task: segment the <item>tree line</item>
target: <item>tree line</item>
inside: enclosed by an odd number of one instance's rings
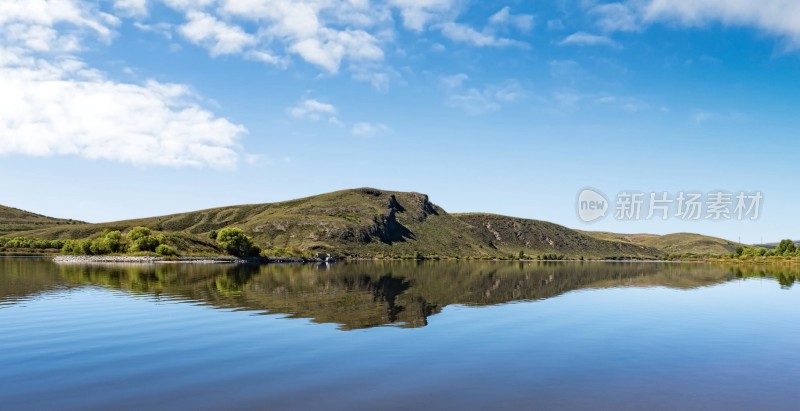
[[[175,245],[176,239],[172,237],[154,233],[148,227],[133,227],[124,233],[118,230],[105,230],[99,237],[84,239],[52,240],[30,239],[22,237],[8,238],[0,238],[0,251],[11,251],[27,250],[44,252],[49,251],[59,251],[64,254],[75,255],[93,255],[154,253],[161,256],[178,256],[178,249]],[[222,251],[231,255],[242,257],[258,256],[261,252],[260,248],[254,244],[252,237],[246,235],[242,228],[228,227],[218,231],[214,230],[209,235],[210,239],[214,241],[214,245]]]
[[[800,250],[792,240],[785,239],[780,242],[776,248],[770,250],[763,247],[738,246],[734,253],[734,257],[740,258],[765,257],[800,257]]]

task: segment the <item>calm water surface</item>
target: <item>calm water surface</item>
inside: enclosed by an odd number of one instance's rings
[[[218,265],[57,265],[45,259],[1,258],[0,263],[0,410],[203,410],[207,409],[324,410],[482,410],[487,409],[646,410],[796,410],[800,405],[800,286],[793,286],[799,271],[791,266],[746,267],[656,263],[338,263],[330,267],[307,265],[236,266]]]

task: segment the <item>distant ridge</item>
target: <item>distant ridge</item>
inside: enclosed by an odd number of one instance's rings
[[[0,236],[6,236],[13,233],[28,231],[63,225],[86,224],[84,222],[65,219],[53,218],[14,208],[0,205]]]
[[[43,239],[79,239],[96,237],[106,230],[127,230],[136,226],[144,226],[156,231],[180,235],[187,250],[207,250],[214,247],[209,235],[212,231],[232,226],[243,228],[262,249],[301,252],[329,252],[339,255],[366,257],[416,256],[471,257],[481,258],[517,256],[520,251],[531,257],[550,255],[567,258],[628,258],[655,259],[677,251],[688,252],[704,250],[721,251],[728,250],[721,240],[694,234],[677,234],[673,236],[631,237],[620,234],[582,232],[548,222],[481,213],[451,214],[429,201],[428,195],[412,192],[397,192],[367,187],[333,192],[284,202],[223,207],[170,215],[98,224],[76,224],[5,207],[1,210],[15,210],[17,214],[9,214],[8,223],[12,225],[16,215],[22,221],[36,221],[42,224],[31,229],[14,231],[14,235]]]
[[[619,241],[646,246],[658,249],[668,254],[687,254],[710,255],[719,255],[733,253],[739,244],[723,239],[691,233],[677,233],[664,235],[644,234],[619,234],[604,232],[584,232],[588,235],[613,241]]]

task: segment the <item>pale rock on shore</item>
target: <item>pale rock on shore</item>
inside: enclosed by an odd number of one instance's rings
[[[222,263],[238,264],[247,262],[249,261],[235,257],[180,257],[168,259],[162,257],[150,256],[82,256],[64,255],[62,256],[55,256],[52,260],[56,263],[111,263],[134,264],[171,263],[217,264]]]
[[[303,257],[264,257],[242,258],[230,256],[206,257],[183,257],[167,258],[155,256],[91,256],[69,255],[61,255],[53,257],[53,262],[64,264],[74,263],[78,264],[93,263],[138,264],[173,263],[218,264],[268,263],[332,263],[336,260],[329,254],[318,254],[317,256],[309,258]]]

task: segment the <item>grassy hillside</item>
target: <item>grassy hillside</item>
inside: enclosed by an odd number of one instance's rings
[[[651,238],[642,236],[629,237],[607,233],[585,233],[547,222],[487,214],[451,214],[430,202],[427,195],[411,192],[395,192],[362,187],[277,203],[233,206],[148,218],[98,224],[52,224],[33,230],[16,233],[31,238],[57,240],[95,238],[105,230],[126,231],[133,227],[144,226],[168,236],[171,244],[184,252],[209,253],[215,249],[210,234],[223,228],[233,226],[241,228],[268,254],[298,254],[324,251],[339,255],[367,257],[412,257],[416,255],[429,256],[486,258],[516,256],[522,250],[527,256],[556,255],[571,258],[655,258],[670,253],[692,249],[696,251],[728,251],[721,245],[714,250],[715,243],[706,244],[707,237],[684,234]]]
[[[18,232],[34,230],[50,227],[61,226],[69,226],[83,223],[78,221],[54,218],[0,205],[0,236],[8,236]]]
[[[600,239],[587,234],[548,222],[481,213],[469,213],[467,214],[453,214],[456,218],[470,225],[475,236],[483,242],[491,245],[504,253],[516,253],[520,250],[525,250],[526,254],[536,255],[549,254],[557,254],[571,256],[582,256],[588,258],[609,258],[617,256],[630,256],[640,258],[655,258],[662,254],[658,249],[652,247],[609,239]]]
[[[667,254],[702,254],[719,255],[733,253],[738,244],[734,242],[718,238],[689,233],[679,233],[664,235],[642,234],[619,234],[604,232],[585,232],[585,234],[604,240],[624,242],[658,249]]]
[[[497,250],[485,249],[466,232],[465,225],[428,201],[428,197],[424,194],[393,192],[364,188],[336,192],[279,203],[225,207],[158,217],[99,224],[88,224],[70,227],[54,227],[25,233],[28,237],[62,239],[88,238],[99,235],[105,229],[125,231],[134,226],[144,226],[158,232],[179,233],[200,239],[207,238],[210,232],[231,226],[240,227],[253,237],[257,245],[267,250],[330,251],[340,254],[364,256],[385,255],[413,255],[417,252],[452,256],[485,255],[497,255]]]

